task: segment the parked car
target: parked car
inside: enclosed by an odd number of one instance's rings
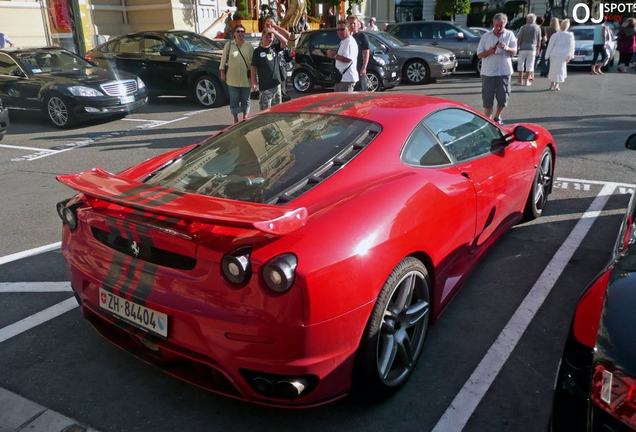
[[[0,97],[8,109],[42,111],[53,126],[61,128],[71,127],[77,121],[101,117],[120,115],[136,110],[147,102],[147,93],[144,82],[136,76],[126,73],[116,73],[97,67],[71,52],[57,47],[10,50],[0,50]]]
[[[333,73],[335,60],[327,55],[327,50],[337,50],[340,41],[335,29],[321,29],[302,33],[293,55],[296,64],[292,75],[292,83],[295,90],[300,93],[306,93],[310,91],[317,85],[324,87],[330,87],[334,85]],[[370,55],[366,77],[369,91],[380,91],[397,86],[400,81],[400,66],[396,57],[375,45],[373,41],[369,41]]]
[[[219,70],[221,55],[218,44],[207,38],[189,31],[146,31],[118,37],[89,51],[86,55],[86,59],[100,66],[137,75],[146,83],[151,98],[162,95],[179,95],[192,97],[194,101],[205,107],[213,107],[223,105],[227,99],[226,86],[220,81]]]
[[[636,331],[636,246],[636,196],[632,195],[629,206],[622,223],[612,256],[608,264],[584,291],[577,304],[557,376],[554,398],[551,430],[557,432],[636,431]],[[628,139],[626,144],[629,149],[636,150],[636,133]]]
[[[9,125],[9,115],[8,110],[7,108],[3,106],[2,100],[0,98],[0,140],[2,140],[4,136],[5,135]]]
[[[489,31],[490,31],[490,29],[483,27],[469,27],[470,30],[478,36],[482,37],[481,36]]]
[[[428,82],[434,79],[452,74],[457,66],[457,62],[454,55],[451,51],[440,48],[429,46],[407,44],[389,33],[385,32],[364,32],[373,44],[388,53],[396,56],[400,65],[402,81],[413,84],[420,84]]]
[[[415,21],[398,23],[388,31],[398,38],[410,44],[423,45],[430,45],[449,50],[454,53],[460,67],[471,68],[478,72],[480,68],[476,53],[480,38],[479,36],[466,27],[460,26],[448,21]]]
[[[575,51],[573,59],[568,64],[568,66],[586,66],[591,67],[593,58],[594,30],[595,25],[579,25],[577,26],[570,27],[570,31],[574,34],[575,44]],[[610,49],[608,66],[613,66],[616,49],[616,41],[612,38],[608,43]]]
[[[59,181],[80,193],[58,204],[57,210],[63,221],[61,250],[68,265],[71,284],[85,318],[108,340],[175,376],[212,391],[264,405],[307,407],[320,405],[344,396],[354,386],[377,398],[402,387],[415,368],[430,323],[437,319],[477,262],[500,235],[524,217],[531,219],[543,214],[552,185],[557,143],[547,130],[533,123],[499,127],[478,111],[451,100],[401,93],[328,93],[295,99],[233,126],[212,138],[150,159],[114,175],[99,168],[57,177]]]

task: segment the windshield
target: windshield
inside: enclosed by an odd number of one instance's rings
[[[269,202],[275,200],[276,196],[308,176],[358,139],[371,129],[377,130],[377,126],[370,122],[333,115],[298,113],[272,113],[257,116],[208,141],[161,170],[146,181],[151,184],[156,184],[186,192],[237,200],[256,202]]]
[[[65,71],[74,71],[92,67],[92,65],[81,58],[65,50],[45,50],[47,51],[28,52],[16,54],[16,56],[30,73],[36,74]]]
[[[202,51],[219,50],[218,46],[208,39],[193,33],[167,33],[166,38],[168,39],[181,50],[185,52],[193,52]]]
[[[594,38],[594,30],[591,28],[578,28],[574,27],[576,28],[570,28],[570,30],[574,35],[576,40],[581,40],[579,41],[588,40],[593,40]]]
[[[392,48],[398,48],[406,46],[407,44],[393,35],[389,33],[385,32],[373,32],[373,35],[377,36],[380,41],[385,44]]]

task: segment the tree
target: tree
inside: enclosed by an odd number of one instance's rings
[[[470,0],[437,0],[435,8],[435,16],[438,17],[450,16],[454,21],[455,15],[462,14],[466,14],[470,12]]]

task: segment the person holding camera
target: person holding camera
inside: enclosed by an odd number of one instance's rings
[[[268,19],[264,28],[259,46],[254,51],[251,64],[251,79],[252,91],[260,90],[260,109],[263,110],[271,108],[271,106],[281,103],[281,85],[284,81],[283,73],[286,72],[281,68],[279,56],[285,48],[287,44],[289,33]]]
[[[492,117],[494,102],[495,97],[497,101],[497,108],[493,120],[503,125],[501,115],[509,101],[511,81],[513,70],[511,58],[517,52],[517,41],[512,31],[505,29],[508,17],[502,13],[497,13],[493,19],[493,29],[482,35],[477,50],[477,56],[482,62],[481,70],[482,84],[482,100],[485,116]]]
[[[246,120],[250,107],[250,92],[251,88],[250,67],[254,50],[250,43],[245,42],[245,28],[239,24],[233,29],[233,40],[228,41],[224,48],[220,64],[220,76],[222,81],[226,82],[227,86],[230,103],[230,110],[236,124],[239,120],[239,113],[242,113],[243,120]]]

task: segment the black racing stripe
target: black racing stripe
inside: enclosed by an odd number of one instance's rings
[[[159,266],[148,262],[144,262],[141,271],[136,289],[133,294],[136,300],[138,300],[140,304],[145,305],[148,297],[151,292],[155,282],[155,277]]]
[[[328,109],[331,108],[329,112],[331,113],[338,114],[343,112],[350,108],[351,108],[358,104],[365,102],[374,98],[374,96],[362,96],[354,100],[348,101],[348,103],[338,106],[332,103],[331,107],[327,107]]]
[[[319,102],[315,102],[307,105],[301,108],[300,107],[300,111],[307,111],[311,110],[315,108],[319,108],[341,99],[346,99],[348,98],[347,94],[342,94],[338,93],[323,99]]]
[[[160,194],[155,195],[151,200],[144,202],[139,202],[139,204],[150,207],[156,207],[167,204],[179,198],[183,197],[186,194],[178,191],[170,190],[166,189],[164,194],[160,196]]]
[[[115,289],[116,283],[119,278],[127,256],[117,251],[113,251],[111,258],[110,266],[108,272],[106,276],[102,282],[101,287],[109,291]]]
[[[124,280],[121,285],[122,286],[121,291],[122,296],[126,294],[131,288],[133,283],[133,279],[139,263],[139,260],[136,258],[131,256],[131,260],[128,268],[126,272]],[[124,229],[126,236],[123,238],[127,238],[130,240],[134,240],[134,235],[132,231],[132,224],[128,221],[122,221],[124,225]]]
[[[147,194],[153,193],[159,186],[149,185],[144,183],[137,186],[133,187],[125,192],[123,192],[115,196],[116,198],[120,198],[124,199],[129,198],[133,198],[138,195]]]

